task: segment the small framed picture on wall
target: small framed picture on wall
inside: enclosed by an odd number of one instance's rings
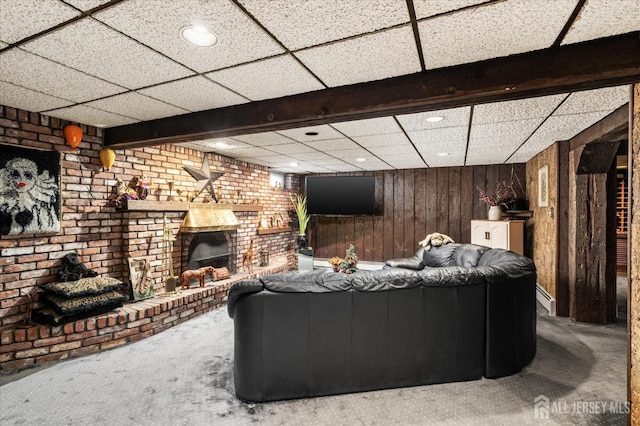
[[[548,165],[539,168],[538,173],[538,207],[548,207],[549,203],[548,180]]]

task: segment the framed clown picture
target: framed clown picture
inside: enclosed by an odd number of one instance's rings
[[[60,184],[61,162],[61,154],[57,151],[48,151],[12,145],[0,145],[0,235],[21,235],[60,232],[61,192]]]

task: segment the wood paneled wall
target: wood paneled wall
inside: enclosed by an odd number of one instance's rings
[[[348,246],[354,243],[359,260],[383,262],[388,259],[411,256],[417,251],[418,243],[430,232],[440,232],[449,235],[457,242],[470,243],[470,220],[487,218],[487,207],[478,201],[477,187],[493,189],[498,181],[510,181],[513,168],[526,192],[525,164],[501,165],[413,169],[341,175],[374,175],[376,184],[376,214],[372,216],[334,217],[318,216],[312,217],[307,230],[309,245],[314,248],[314,255],[320,258],[343,257]]]

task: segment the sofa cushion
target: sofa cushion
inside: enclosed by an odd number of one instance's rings
[[[122,306],[122,302],[128,300],[128,297],[116,291],[111,291],[102,294],[78,297],[70,299],[63,298],[52,295],[47,295],[45,300],[49,306],[62,315],[74,315],[87,312],[93,313],[96,308],[110,307],[112,309],[118,306]]]
[[[484,275],[487,282],[492,283],[498,283],[530,275],[536,273],[536,268],[534,262],[530,259],[526,257],[504,249],[491,249],[484,253],[479,260],[477,269]]]
[[[422,285],[426,287],[464,286],[469,285],[483,285],[485,281],[484,275],[474,267],[454,266],[448,266],[436,268],[427,268],[417,273],[420,277],[422,281]]]
[[[73,298],[77,297],[102,294],[110,291],[123,289],[125,285],[122,281],[106,276],[97,276],[95,277],[88,277],[73,281],[51,283],[39,285],[46,292],[64,298]]]
[[[406,269],[384,269],[382,270],[362,270],[350,275],[351,282],[355,290],[360,291],[385,291],[395,289],[404,289],[417,287],[421,284],[422,280],[418,273],[414,271]]]
[[[409,258],[402,258],[387,260],[385,263],[384,267],[402,268],[407,269],[415,270],[419,270],[424,269],[425,265],[422,260],[423,256],[424,248],[421,247],[416,253],[415,255]]]
[[[275,292],[285,292],[320,293],[338,291],[345,291],[351,289],[350,275],[348,274],[334,272],[328,269],[324,269],[305,272],[298,272],[294,271],[286,273],[269,274],[264,276],[259,279],[266,289]]]
[[[423,249],[422,259],[425,266],[434,267],[452,266],[456,265],[454,258],[455,251],[461,245],[456,243],[451,243],[436,247],[432,247],[428,251]]]
[[[456,249],[454,253],[452,258],[455,265],[459,266],[468,267],[477,267],[480,257],[487,251],[491,249],[489,247],[471,244],[460,244]]]
[[[54,325],[60,325],[81,319],[106,313],[122,306],[122,302],[112,302],[111,304],[107,304],[89,311],[79,312],[75,314],[65,315],[59,313],[49,307],[44,307],[33,312],[33,319],[36,323]]]

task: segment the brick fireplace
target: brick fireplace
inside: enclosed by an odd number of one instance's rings
[[[0,137],[1,143],[61,152],[61,231],[56,233],[0,236],[0,370],[18,369],[99,351],[142,339],[224,305],[228,288],[248,275],[241,270],[242,256],[254,237],[254,253],[264,248],[270,252],[271,265],[266,268],[256,267],[256,273],[287,269],[295,264],[295,232],[285,228],[264,230],[258,229],[258,222],[283,215],[290,209],[289,193],[299,191],[299,181],[294,175],[288,176],[287,191],[273,188],[270,182],[271,172],[267,167],[171,144],[122,150],[116,150],[116,160],[109,171],[100,167],[99,152],[103,148],[101,129],[80,124],[85,136],[77,152],[71,152],[65,144],[63,129],[69,123],[60,119],[0,105]],[[240,223],[238,229],[229,232],[235,245],[227,261],[236,272],[230,279],[214,283],[208,282],[205,288],[193,287],[174,297],[163,297],[162,240],[165,215],[176,239],[172,254],[175,275],[182,271],[183,246],[193,235],[180,231],[189,206],[184,195],[193,191],[194,179],[184,170],[184,166],[200,167],[206,154],[212,169],[224,173],[216,182],[221,204],[228,204]],[[31,308],[39,309],[38,285],[55,282],[61,258],[71,252],[77,253],[85,265],[103,275],[128,281],[128,257],[145,257],[149,259],[156,297],[126,304],[115,311],[55,327],[31,324],[27,320]],[[148,197],[120,210],[110,204],[109,196],[117,178],[127,181],[146,174],[151,181]],[[203,203],[205,196],[200,196],[197,202]]]
[[[204,232],[192,234],[183,234],[182,247],[182,270],[196,269],[206,266],[211,266],[215,268],[227,267],[231,274],[236,273],[236,265],[233,261],[236,257],[236,249],[237,231],[215,231],[213,232]]]

